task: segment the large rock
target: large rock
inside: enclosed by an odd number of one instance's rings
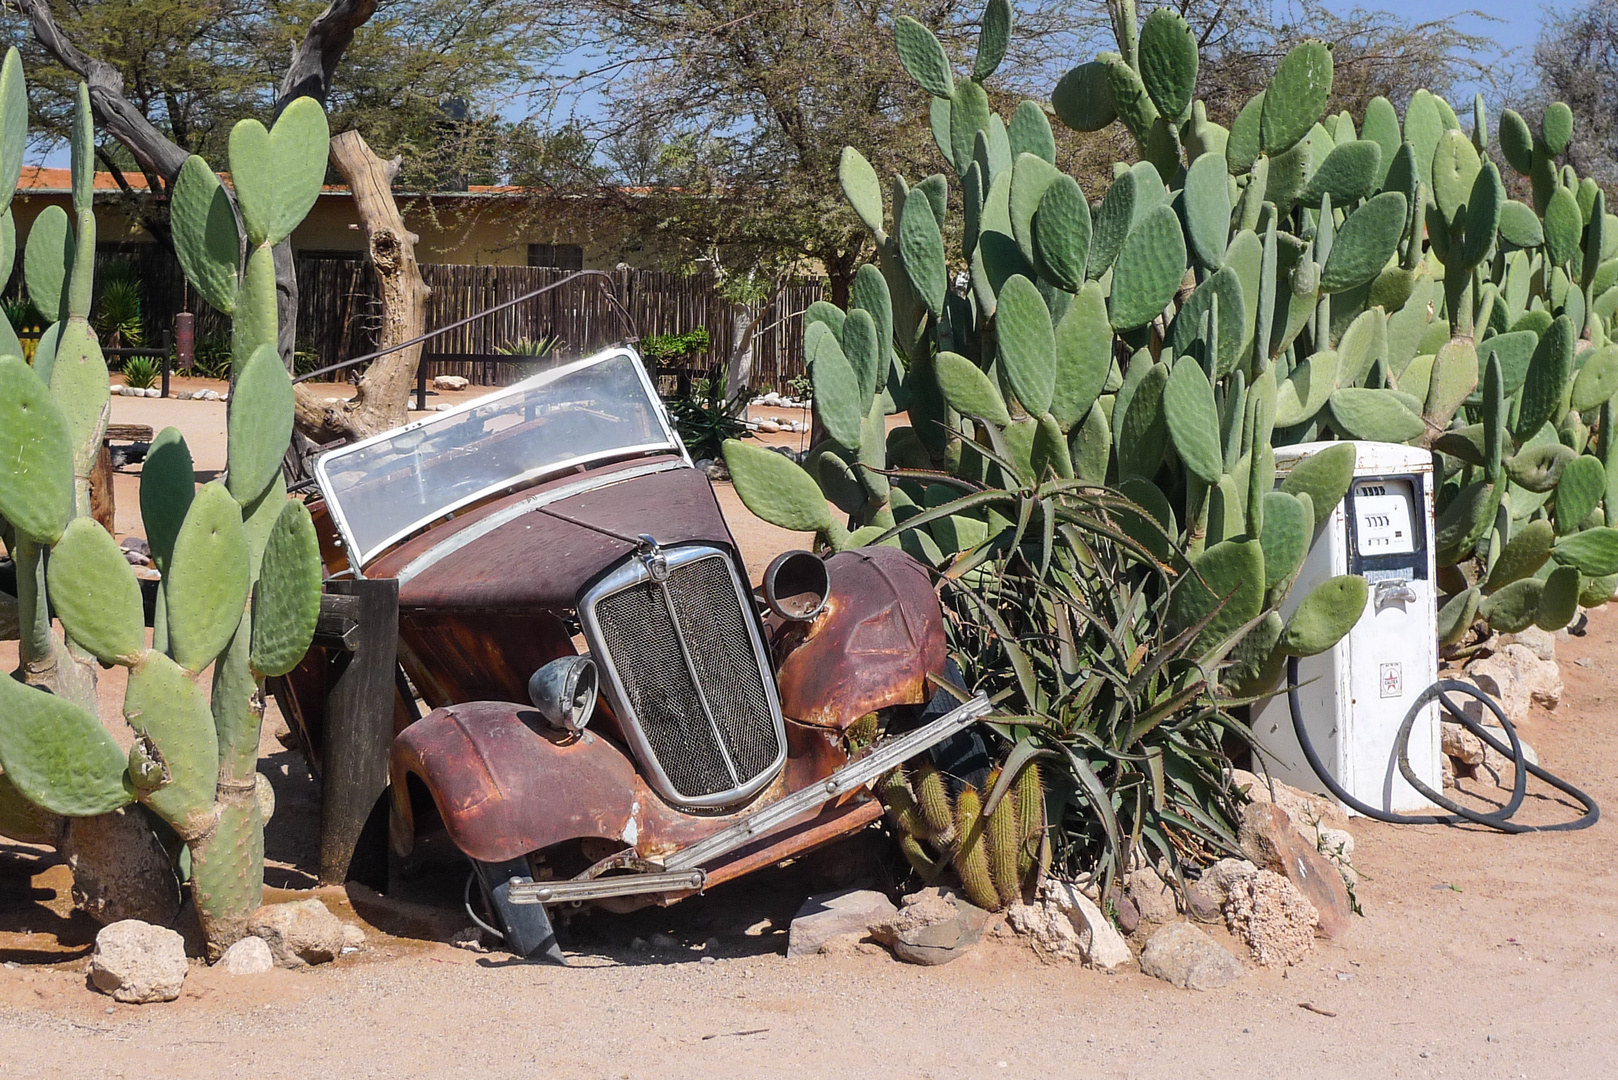
[[[1231,985],[1243,976],[1245,969],[1238,959],[1200,930],[1186,922],[1175,922],[1162,927],[1148,941],[1140,956],[1140,965],[1143,972],[1183,988],[1195,990],[1211,990]]]
[[[1474,661],[1466,667],[1466,674],[1484,691],[1495,697],[1513,723],[1518,723],[1526,717],[1530,702],[1536,702],[1548,709],[1554,709],[1559,702],[1563,689],[1558,668],[1554,661],[1541,660],[1528,646],[1514,643],[1506,645],[1494,655]],[[1480,703],[1474,701],[1469,705],[1463,704],[1463,711],[1486,723],[1493,717]]]
[[[464,377],[451,375],[439,375],[434,378],[433,383],[435,389],[446,391],[460,391],[466,389],[469,383],[468,379]]]
[[[929,966],[947,963],[963,955],[979,942],[989,914],[952,891],[934,887],[904,897],[896,914],[889,920],[873,928],[873,936],[891,948],[895,956],[907,962]]]
[[[1542,661],[1556,661],[1556,636],[1534,625],[1531,625],[1518,633],[1500,635],[1498,642],[1501,647],[1511,644],[1518,644],[1524,646]]]
[[[1323,795],[1307,792],[1274,779],[1262,777],[1244,770],[1231,770],[1231,785],[1243,790],[1253,802],[1274,803],[1286,812],[1294,827],[1308,837],[1311,830],[1323,826],[1336,829],[1345,829],[1348,824],[1347,815],[1335,800]]]
[[[330,961],[340,954],[344,939],[344,925],[319,899],[269,905],[259,908],[250,919],[248,933],[265,941],[277,965],[284,968],[296,968]]]
[[[787,956],[791,958],[819,953],[828,942],[847,935],[863,938],[871,934],[873,928],[892,919],[898,911],[884,893],[873,890],[848,889],[838,892],[812,896],[804,903],[790,925]]]
[[[1299,960],[1312,948],[1318,916],[1311,902],[1287,879],[1269,870],[1257,871],[1232,882],[1223,911],[1230,930],[1248,946],[1255,961],[1263,966],[1289,966]]]
[[[90,980],[95,987],[120,1002],[141,1003],[172,1001],[178,997],[187,973],[187,962],[183,938],[178,932],[136,920],[123,920],[108,925],[98,933],[90,965]]]
[[[248,936],[232,944],[224,953],[218,962],[220,967],[229,974],[235,976],[267,973],[275,967],[275,961],[268,944],[260,937]]]
[[[1294,827],[1286,813],[1274,804],[1252,803],[1242,809],[1238,838],[1242,851],[1258,868],[1271,870],[1287,878],[1313,904],[1319,919],[1319,930],[1326,938],[1337,938],[1349,929],[1352,907],[1344,877],[1333,863],[1329,860]]]
[[[1086,963],[1104,970],[1112,970],[1133,962],[1133,957],[1126,942],[1097,906],[1074,885],[1047,877],[1034,904],[1014,903],[1008,911],[1008,919],[1015,930],[1030,937],[1036,950],[1048,957]]]
[[[1147,921],[1161,924],[1174,921],[1179,915],[1175,892],[1152,867],[1142,867],[1127,875],[1125,882],[1128,895],[1142,918]]]

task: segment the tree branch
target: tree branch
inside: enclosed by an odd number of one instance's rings
[[[279,90],[274,112],[277,117],[287,104],[301,96],[312,97],[325,106],[335,69],[358,29],[372,16],[378,0],[333,0],[329,7],[313,20],[302,43],[295,49]]]

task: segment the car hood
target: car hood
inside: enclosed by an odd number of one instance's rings
[[[630,539],[646,532],[665,547],[692,542],[712,542],[736,550],[707,476],[675,459],[664,459],[666,470],[645,474],[655,459],[599,471],[602,486],[535,505],[548,494],[560,495],[597,474],[571,475],[505,497],[428,531],[382,557],[367,569],[367,577],[400,577],[400,608],[539,610],[572,609],[583,586],[637,547]]]

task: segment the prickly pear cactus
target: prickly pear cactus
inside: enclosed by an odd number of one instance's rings
[[[82,85],[72,138],[75,222],[45,214],[29,237],[24,267],[31,296],[61,298],[55,325],[31,367],[0,345],[0,439],[6,463],[0,477],[0,514],[14,531],[24,628],[22,680],[0,679],[0,760],[7,791],[46,811],[74,819],[106,813],[136,801],[165,822],[189,849],[193,898],[214,956],[241,935],[262,891],[262,825],[254,792],[263,676],[287,672],[308,649],[319,604],[321,568],[312,522],[300,502],[288,502],[278,469],[292,424],[291,382],[275,351],[276,305],[269,250],[297,224],[317,196],[326,156],[325,113],[307,98],[290,105],[273,131],[243,120],[231,137],[232,170],[251,253],[241,274],[234,212],[218,179],[197,158],[188,162],[175,186],[175,242],[188,276],[208,300],[234,316],[237,384],[231,397],[226,480],[196,488],[183,438],[172,428],[158,435],[142,475],[141,508],[161,579],[155,633],[149,646],[139,583],[112,538],[88,514],[88,477],[109,413],[108,377],[88,316],[95,233],[89,193],[93,143],[87,94]],[[137,737],[125,755],[96,716],[94,685],[63,676],[98,662],[129,669],[122,715]],[[0,75],[0,178],[16,179],[11,150],[20,148],[21,75],[13,49]],[[52,637],[46,595],[65,633],[65,645]],[[212,686],[206,692],[198,676],[212,664]]]

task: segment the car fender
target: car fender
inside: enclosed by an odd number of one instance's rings
[[[899,548],[869,547],[840,552],[826,560],[831,587],[825,607],[813,621],[782,623],[774,635],[779,695],[784,715],[802,723],[841,730],[868,713],[895,706],[924,704],[933,696],[928,676],[943,674],[946,658],[944,626],[939,602],[927,569]]]

